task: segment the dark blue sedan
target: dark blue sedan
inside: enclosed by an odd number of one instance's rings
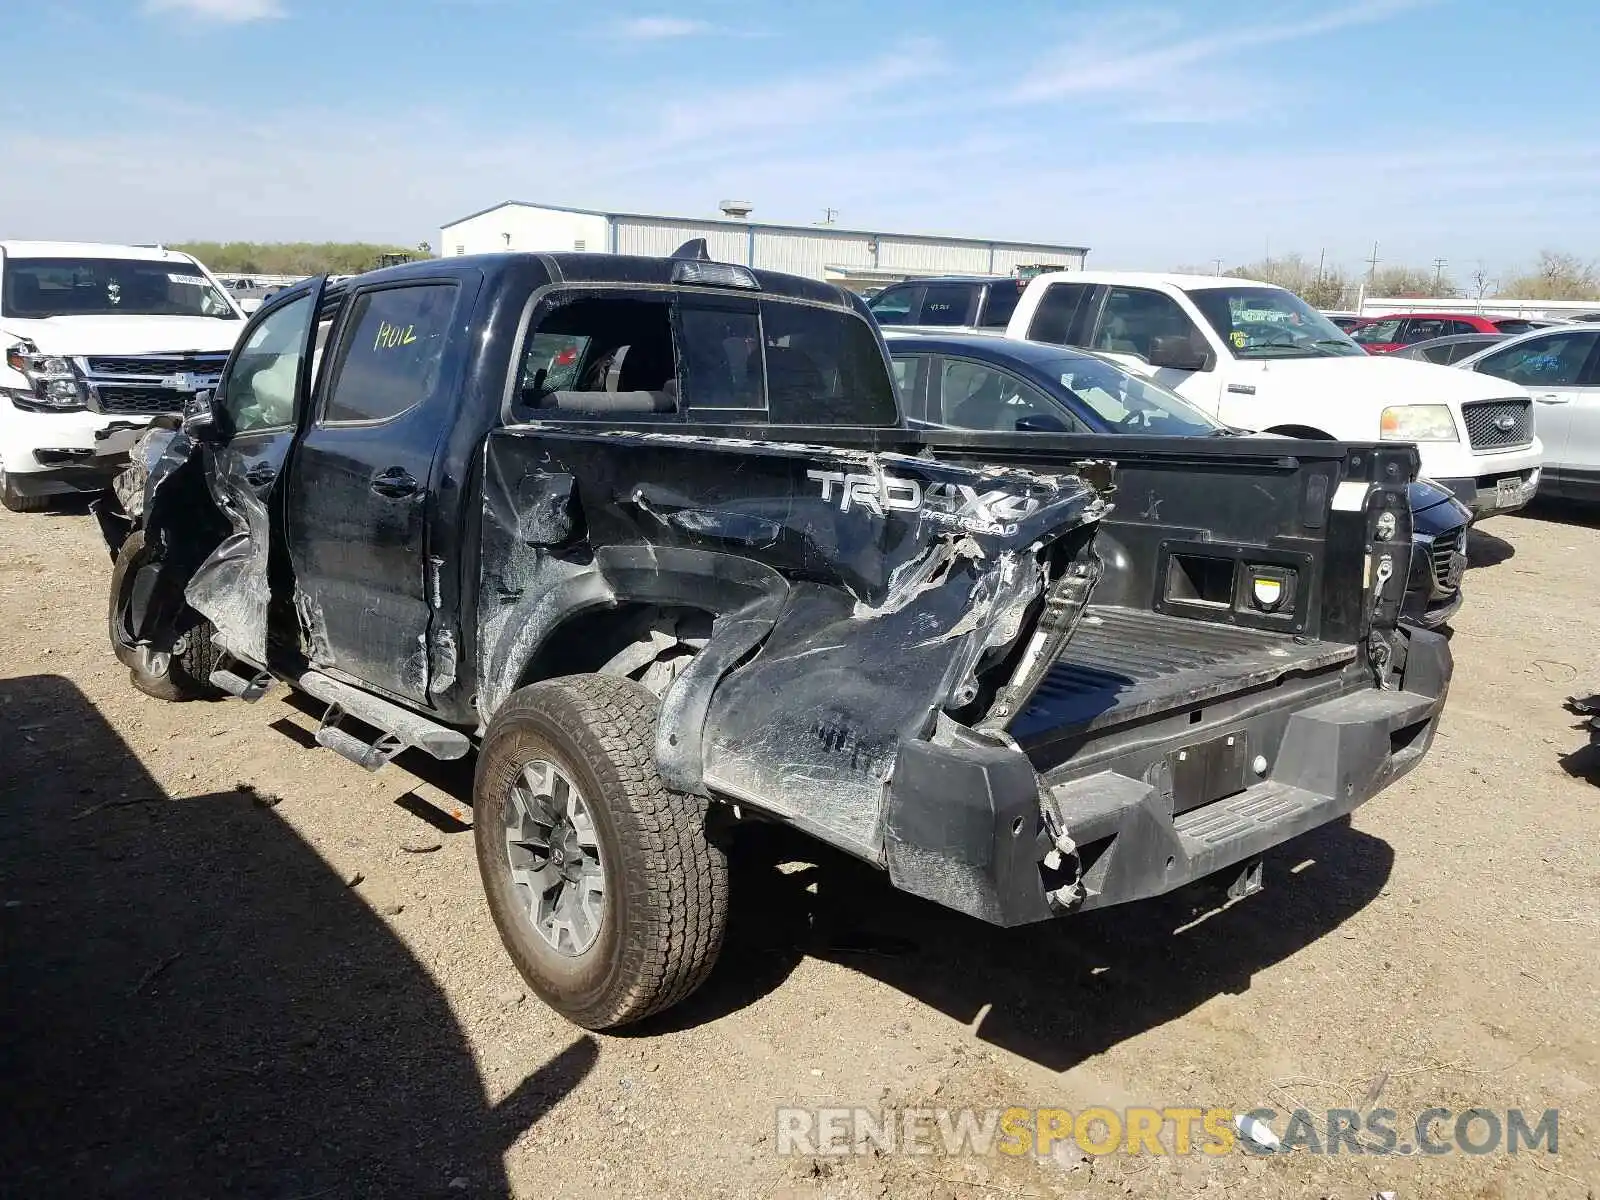
[[[1238,434],[1195,408],[1177,394],[1092,353],[1060,346],[981,334],[905,334],[884,331],[904,407],[910,420],[937,426],[1008,432],[1125,433],[1171,436],[1228,436]],[[1407,619],[1430,629],[1443,625],[1459,608],[1470,512],[1445,490],[1423,479],[1410,485],[1414,548],[1405,607]]]

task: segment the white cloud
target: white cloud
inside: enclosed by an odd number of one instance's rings
[[[151,14],[173,13],[224,24],[239,24],[282,17],[287,14],[280,0],[145,0],[144,11]]]
[[[620,20],[611,25],[611,31],[619,37],[634,41],[657,41],[701,35],[714,32],[714,27],[704,20],[667,16],[645,16]]]
[[[1383,21],[1433,0],[1364,0],[1302,19],[1271,24],[1253,20],[1186,37],[1175,36],[1176,26],[1169,14],[1126,13],[1059,48],[1022,77],[1009,94],[1014,102],[1031,103],[1083,96],[1121,94],[1148,88],[1170,91],[1190,69],[1252,49],[1307,39],[1341,29]]]

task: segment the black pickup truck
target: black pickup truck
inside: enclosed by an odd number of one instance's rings
[[[109,639],[140,689],[174,701],[219,692],[255,700],[277,679],[327,705],[317,741],[373,770],[407,746],[446,759],[477,751],[474,831],[488,903],[513,959],[540,995],[575,1022],[597,1029],[637,1019],[687,996],[715,961],[727,912],[726,832],[734,821],[781,820],[886,870],[895,886],[990,922],[1012,925],[1155,895],[1204,876],[1252,892],[1263,850],[1349,812],[1421,760],[1435,730],[1452,666],[1444,639],[1398,625],[1411,536],[1406,487],[1418,465],[1411,446],[962,432],[909,428],[900,412],[882,340],[860,299],[831,285],[712,262],[693,244],[672,258],[513,254],[411,263],[332,284],[311,279],[276,296],[251,319],[219,382],[175,427],[151,432],[98,516],[116,557],[109,602]]]

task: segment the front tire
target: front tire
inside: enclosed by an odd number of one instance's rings
[[[172,644],[167,650],[134,644],[124,621],[128,598],[138,571],[149,562],[143,530],[136,530],[128,536],[118,552],[109,589],[108,636],[117,659],[129,668],[131,683],[143,693],[158,699],[175,702],[213,698],[220,694],[208,679],[222,656],[212,639],[216,631],[211,622],[186,608],[185,628],[176,632]]]
[[[725,855],[706,835],[707,801],[668,790],[658,774],[654,754],[658,698],[633,680],[586,674],[551,680],[513,692],[489,725],[478,760],[474,788],[475,842],[488,904],[507,950],[526,981],[547,1004],[578,1025],[596,1031],[636,1021],[682,1001],[706,979],[720,950],[727,917],[728,876]]]

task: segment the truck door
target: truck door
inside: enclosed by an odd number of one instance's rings
[[[267,664],[267,628],[271,587],[269,565],[274,547],[273,520],[278,480],[305,406],[313,371],[312,337],[325,280],[320,277],[286,293],[252,317],[226,367],[213,404],[223,439],[209,446],[207,488],[234,530],[190,578],[187,589],[191,604],[211,618],[231,650],[259,664]],[[182,513],[169,513],[164,520],[180,520]]]
[[[353,291],[341,320],[328,367],[321,372],[313,416],[298,446],[287,492],[287,533],[297,588],[296,603],[310,643],[313,662],[398,697],[427,705],[435,678],[431,665],[439,572],[455,568],[457,546],[430,542],[427,522],[431,491],[464,482],[435,478],[435,457],[455,418],[467,353],[466,339],[449,337],[476,299],[477,281],[456,276],[377,283]]]

